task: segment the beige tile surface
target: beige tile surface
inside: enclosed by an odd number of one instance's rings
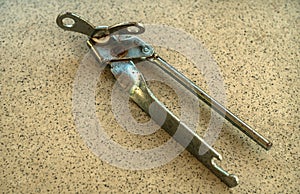
[[[0,1],[1,18],[0,51],[1,120],[0,135],[0,190],[4,193],[96,193],[100,192],[125,193],[285,193],[300,193],[299,178],[299,16],[300,5],[298,1],[220,1],[135,1],[131,0],[113,1],[36,1],[30,0],[20,1]],[[72,94],[77,70],[88,50],[85,44],[86,37],[72,32],[65,32],[56,26],[55,19],[59,13],[65,10],[75,12],[89,19],[94,24],[109,25],[125,21],[135,21],[151,24],[164,24],[185,30],[205,45],[219,65],[219,69],[226,85],[227,107],[267,137],[273,141],[274,145],[271,150],[265,151],[229,124],[225,123],[218,139],[214,146],[223,156],[222,166],[239,177],[240,183],[237,187],[229,189],[206,168],[188,153],[184,152],[167,164],[156,168],[144,170],[127,170],[113,166],[103,161],[90,150],[76,129],[72,109]],[[98,85],[95,101],[99,120],[104,124],[114,140],[127,147],[148,149],[160,145],[167,137],[162,130],[148,137],[126,134],[113,117],[109,95],[115,79],[107,72]],[[161,50],[162,55],[167,57],[174,65],[202,87],[207,88],[200,73],[196,74],[182,58],[175,58],[172,52]],[[159,84],[153,84],[153,90],[161,94],[163,102],[176,107],[176,98],[171,90],[162,90]],[[132,113],[137,120],[148,120],[135,105],[131,104]]]

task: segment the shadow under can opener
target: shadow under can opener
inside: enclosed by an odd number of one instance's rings
[[[147,84],[142,74],[135,66],[135,62],[146,60],[156,65],[182,85],[188,90],[204,102],[214,110],[225,117],[225,118],[240,130],[261,146],[267,150],[271,149],[272,143],[228,110],[177,70],[165,61],[155,53],[153,47],[134,35],[143,33],[145,29],[142,24],[134,22],[122,23],[111,26],[94,26],[74,13],[67,12],[59,15],[56,20],[58,26],[65,30],[74,31],[87,35],[90,39],[86,42],[98,60],[102,63],[109,64],[111,68],[111,71],[123,89],[129,94],[131,99],[144,111],[150,115],[149,110],[150,105],[156,103],[158,111],[162,111],[166,113],[166,119],[161,127],[179,143],[183,146],[228,186],[233,187],[238,184],[238,180],[237,176],[230,174],[215,163],[214,159],[222,160],[222,156],[191,129],[182,122],[156,98],[147,86]],[[199,154],[199,150],[200,146],[205,146],[208,151],[203,154]],[[73,24],[67,24],[63,21],[67,19],[71,20]],[[177,130],[180,130],[180,135],[173,136]],[[191,139],[186,146],[186,139]],[[153,120],[159,119],[152,115]]]

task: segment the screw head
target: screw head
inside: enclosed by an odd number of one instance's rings
[[[143,45],[142,52],[147,54],[148,53],[151,51],[150,47],[146,45],[144,47]]]

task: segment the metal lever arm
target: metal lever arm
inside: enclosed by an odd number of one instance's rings
[[[111,70],[118,82],[129,94],[131,99],[147,113],[150,115],[150,106],[155,107],[155,115],[151,114],[152,119],[158,123],[161,123],[161,118],[165,118],[163,122],[161,127],[173,138],[184,147],[218,177],[226,184],[230,187],[235,187],[238,183],[238,178],[234,175],[230,174],[214,163],[214,159],[222,160],[221,155],[203,140],[203,139],[187,126],[183,123],[154,96],[147,86],[146,82],[141,73],[137,69],[132,61],[123,61],[121,62],[111,62]],[[200,152],[200,147],[207,149],[204,153]],[[162,114],[166,116],[162,117]]]
[[[225,119],[232,123],[235,126],[249,137],[252,139],[268,151],[271,148],[272,144],[270,141],[265,138],[255,130],[253,129],[248,125],[223,106],[220,103],[210,96],[204,91],[190,80],[169,64],[160,57],[154,53],[154,57],[152,57],[148,58],[149,61],[156,65],[172,77],[178,82],[204,102],[214,110],[220,114],[225,116]]]

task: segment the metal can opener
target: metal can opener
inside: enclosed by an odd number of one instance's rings
[[[161,111],[167,114],[166,118],[161,127],[179,143],[185,147],[193,155],[209,169],[229,187],[235,187],[238,183],[238,177],[227,172],[215,163],[214,159],[222,160],[222,156],[212,147],[207,143],[196,133],[186,125],[160,102],[150,90],[142,74],[138,69],[135,64],[140,61],[148,61],[157,66],[173,78],[179,83],[218,113],[222,115],[237,128],[261,146],[267,150],[271,148],[272,143],[228,110],[199,87],[164,60],[154,51],[153,47],[136,36],[135,35],[143,33],[146,30],[142,24],[134,22],[122,23],[111,26],[94,26],[84,19],[73,13],[67,12],[59,15],[56,20],[58,26],[65,30],[77,32],[87,35],[90,39],[86,42],[100,63],[104,63],[109,65],[112,73],[125,92],[129,94],[131,99],[144,111],[150,115],[149,111],[149,107],[154,104],[158,112]],[[201,155],[198,150],[200,146],[205,146],[208,151]],[[67,24],[63,21],[70,18],[73,22],[72,24]],[[152,119],[155,121],[160,119],[159,116],[152,115]],[[186,139],[191,139],[186,146]],[[174,136],[177,130],[178,135]]]

